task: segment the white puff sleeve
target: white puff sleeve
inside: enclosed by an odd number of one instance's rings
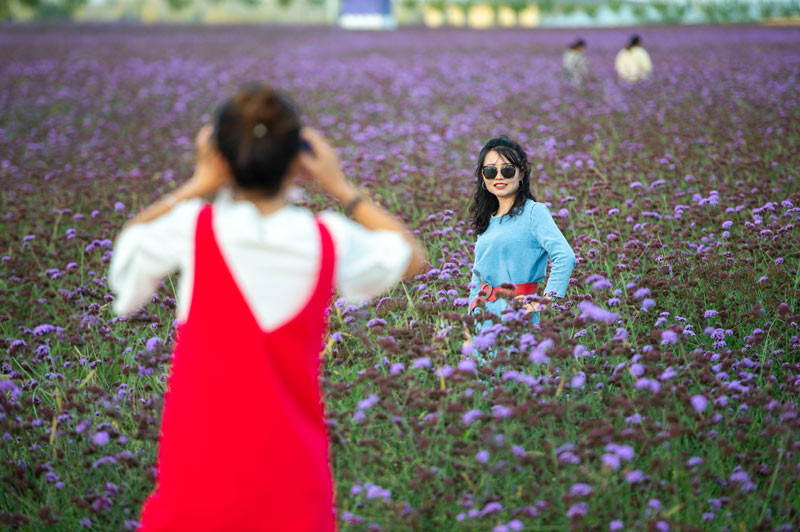
[[[320,215],[321,220],[330,231],[334,242],[336,257],[335,284],[341,296],[352,302],[359,302],[385,292],[402,279],[411,257],[411,247],[401,234],[393,231],[383,230],[371,231],[340,214],[328,212]]]
[[[182,259],[191,255],[191,250],[194,246],[194,236],[197,217],[203,202],[200,198],[180,202],[167,213],[152,221],[133,225],[121,232],[115,243],[108,275],[109,285],[115,294],[112,310],[119,315],[131,312],[149,300],[157,289],[161,279],[180,268]]]

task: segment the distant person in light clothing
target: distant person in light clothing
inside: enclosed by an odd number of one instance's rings
[[[615,68],[620,78],[627,82],[634,83],[648,78],[652,71],[652,63],[649,54],[641,45],[641,38],[637,35],[633,35],[630,39],[628,45],[617,54],[615,61]]]
[[[579,86],[584,84],[588,80],[589,74],[587,60],[585,52],[586,47],[586,43],[583,39],[579,38],[570,45],[563,55],[563,72],[565,77],[570,84]]]

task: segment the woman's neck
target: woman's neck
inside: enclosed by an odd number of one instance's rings
[[[504,197],[502,198],[498,198],[498,208],[495,214],[496,217],[499,217],[509,213],[512,208],[514,204],[516,197]]]
[[[260,191],[235,188],[233,191],[233,199],[237,201],[248,201],[254,204],[261,214],[266,215],[271,214],[279,210],[288,204],[286,196],[283,190],[274,196],[269,196]]]

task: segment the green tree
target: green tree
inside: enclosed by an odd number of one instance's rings
[[[166,0],[169,8],[174,11],[179,11],[184,9],[188,7],[192,4],[192,0]]]
[[[613,12],[616,13],[620,11],[623,5],[621,1],[616,0],[612,0],[606,3],[607,7]]]
[[[587,4],[582,6],[582,10],[591,18],[595,18],[601,4],[593,3],[591,4]]]
[[[538,5],[541,13],[548,13],[553,11],[554,7],[554,0],[537,0]]]
[[[88,0],[16,0],[20,6],[32,9],[35,14],[35,18],[42,20],[65,19],[71,18],[79,8],[85,6]],[[11,0],[0,0],[0,20],[11,18]]]

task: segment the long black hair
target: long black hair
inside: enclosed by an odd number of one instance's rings
[[[518,191],[511,209],[508,214],[512,218],[521,213],[527,199],[536,200],[530,190],[530,165],[527,159],[527,155],[519,144],[511,140],[506,136],[500,136],[490,140],[484,145],[479,154],[474,175],[476,179],[476,186],[470,210],[473,226],[477,235],[482,234],[488,228],[491,218],[500,206],[496,197],[484,187],[482,171],[486,156],[490,151],[494,151],[501,155],[510,163],[519,169],[522,175]]]

